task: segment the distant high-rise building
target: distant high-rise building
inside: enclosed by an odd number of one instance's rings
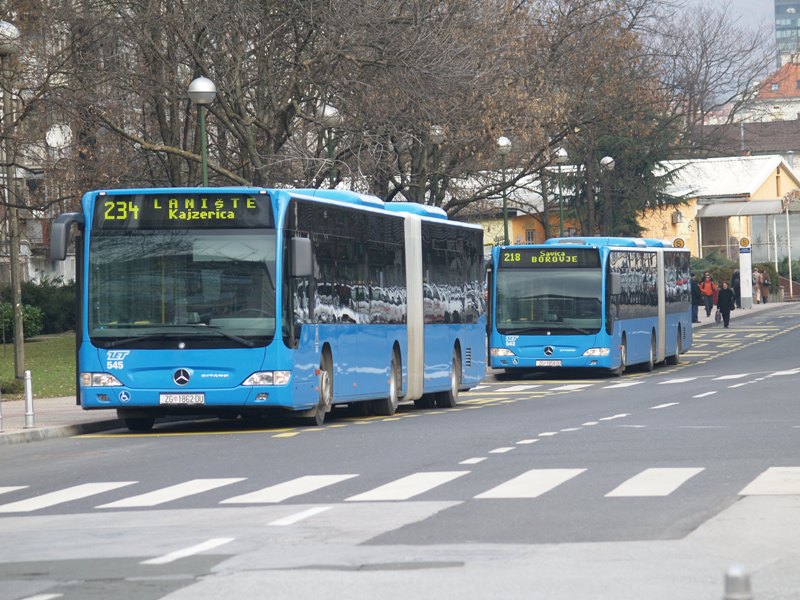
[[[779,67],[790,62],[796,62],[800,51],[800,0],[775,0],[775,28],[777,52],[777,63]]]

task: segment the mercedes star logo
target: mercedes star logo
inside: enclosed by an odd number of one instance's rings
[[[184,369],[178,369],[173,375],[173,380],[177,385],[182,386],[186,385],[190,379],[190,374],[188,370]]]
[[[545,355],[550,356],[554,353],[554,348],[550,346],[546,346],[544,349],[544,351]]]

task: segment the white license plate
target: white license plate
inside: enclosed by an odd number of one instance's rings
[[[164,405],[167,404],[200,405],[204,404],[205,399],[204,397],[204,393],[162,393],[159,398],[160,404]]]
[[[562,361],[560,360],[536,360],[536,367],[562,367]]]

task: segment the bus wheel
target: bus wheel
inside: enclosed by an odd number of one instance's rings
[[[393,355],[390,369],[389,386],[387,397],[374,401],[373,408],[376,415],[383,416],[390,416],[395,414],[399,401],[399,392],[401,384],[401,374],[399,357],[396,352]]]
[[[456,406],[458,398],[459,389],[461,385],[462,374],[461,367],[461,360],[457,349],[453,354],[452,367],[450,377],[450,385],[448,391],[439,393],[436,398],[436,405],[440,408],[451,408]]]
[[[125,425],[130,432],[142,433],[151,431],[154,425],[155,419],[154,417],[129,417],[124,419]]]
[[[651,334],[651,339],[648,358],[646,362],[642,364],[642,368],[645,372],[649,372],[654,369],[655,361],[655,337]]]
[[[427,409],[434,408],[436,404],[435,398],[435,394],[424,394],[423,396],[413,401],[416,408],[421,409]]]
[[[319,426],[323,425],[326,413],[330,411],[332,406],[333,394],[332,362],[329,355],[326,351],[322,357],[320,364],[318,385],[319,389],[319,397],[317,405],[313,408],[301,413],[301,418],[304,423],[311,426]]]
[[[666,357],[666,365],[675,365],[679,364],[679,355],[683,353],[682,342],[682,337],[680,327],[679,327],[677,332],[676,351],[675,355]]]
[[[612,371],[613,375],[618,377],[623,375],[626,369],[627,365],[627,344],[626,339],[623,335],[622,341],[620,347],[620,364],[618,368]]]

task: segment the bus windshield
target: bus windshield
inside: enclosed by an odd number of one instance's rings
[[[123,229],[95,230],[89,256],[88,330],[93,343],[99,347],[163,348],[174,347],[177,342],[188,348],[222,348],[264,346],[274,337],[276,317],[275,256],[275,230],[258,228],[242,230],[222,229]]]
[[[599,267],[585,268],[537,268],[533,269],[523,268],[499,269],[497,274],[496,315],[496,329],[502,334],[534,335],[551,333],[566,334],[596,334],[602,325],[602,271]]]

